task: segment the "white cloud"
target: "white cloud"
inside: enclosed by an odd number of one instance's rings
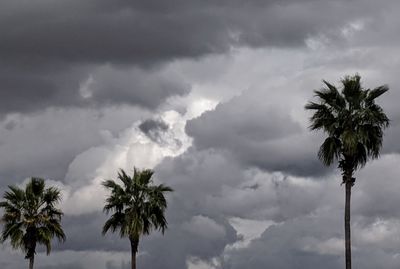
[[[221,268],[220,262],[218,258],[214,258],[210,260],[212,261],[205,261],[199,258],[195,257],[188,257],[186,262],[187,264],[187,269],[217,269]]]
[[[118,134],[118,136],[114,136],[109,132],[102,131],[104,139],[104,144],[89,149],[77,155],[70,165],[66,177],[66,184],[63,188],[64,192],[63,208],[66,214],[77,215],[101,210],[104,201],[107,194],[106,190],[101,186],[101,182],[106,179],[114,179],[118,170],[122,168],[129,173],[133,173],[133,166],[141,169],[153,168],[165,158],[177,156],[185,152],[192,142],[192,140],[185,132],[186,121],[192,118],[200,115],[205,111],[213,108],[215,103],[206,99],[200,99],[188,105],[188,110],[186,114],[182,115],[175,111],[167,111],[160,113],[159,118],[169,126],[168,130],[161,134],[161,144],[146,136],[139,128],[140,121],[135,122],[132,126]]]
[[[272,225],[278,224],[272,221],[264,220],[260,220],[246,219],[237,217],[229,218],[229,223],[234,227],[241,239],[233,244],[227,246],[227,250],[234,248],[244,248],[248,246],[251,242],[253,240],[259,237],[266,229]]]

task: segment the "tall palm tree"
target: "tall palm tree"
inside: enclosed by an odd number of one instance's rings
[[[168,225],[165,217],[165,211],[167,207],[167,203],[163,193],[168,192],[172,192],[171,188],[162,184],[158,185],[153,185],[152,179],[153,171],[148,169],[146,170],[137,170],[135,167],[133,176],[131,177],[126,174],[124,170],[120,169],[118,177],[122,184],[121,185],[112,180],[106,180],[101,184],[112,192],[106,200],[104,208],[105,213],[114,212],[111,216],[104,224],[102,232],[104,236],[110,229],[113,233],[118,229],[121,237],[128,237],[131,245],[131,268],[136,269],[136,255],[138,250],[139,240],[141,235],[147,235],[153,230],[160,230],[163,234]]]
[[[347,76],[341,80],[342,86],[341,91],[327,81],[323,81],[325,85],[321,90],[315,91],[315,95],[319,99],[317,103],[313,102],[309,102],[304,108],[315,111],[313,115],[310,119],[311,123],[310,130],[323,130],[328,136],[320,147],[318,154],[319,159],[328,166],[337,161],[338,167],[342,172],[342,182],[345,186],[345,261],[346,269],[351,269],[351,248],[350,225],[350,205],[351,189],[355,183],[354,172],[365,165],[369,159],[375,159],[379,157],[383,139],[383,130],[389,126],[389,120],[381,107],[375,103],[376,98],[388,91],[388,87],[384,85],[371,90],[362,88],[359,75]]]
[[[56,208],[56,204],[61,200],[61,191],[54,187],[50,187],[46,188],[44,180],[40,178],[31,178],[24,190],[16,186],[9,186],[9,190],[4,193],[4,201],[0,202],[0,207],[4,209],[4,213],[1,219],[4,225],[0,238],[0,241],[3,242],[10,238],[12,248],[22,249],[26,255],[25,258],[29,260],[29,268],[32,269],[33,267],[37,244],[41,244],[45,246],[47,251],[48,256],[51,251],[51,242],[54,237],[63,242],[66,238],[60,222],[63,215],[60,209]]]

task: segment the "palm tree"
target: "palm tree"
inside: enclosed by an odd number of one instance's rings
[[[328,136],[320,147],[318,154],[319,159],[328,166],[337,161],[338,167],[342,173],[343,184],[345,185],[345,261],[346,269],[351,269],[351,248],[350,225],[350,205],[351,189],[355,183],[354,172],[365,165],[369,159],[375,159],[379,157],[383,139],[383,130],[389,126],[389,120],[381,107],[374,102],[377,98],[389,90],[386,85],[380,86],[372,90],[364,89],[361,84],[359,75],[347,76],[341,80],[342,88],[340,92],[335,86],[326,81],[323,81],[325,85],[321,90],[314,91],[320,102],[309,102],[304,108],[315,111],[310,119],[311,123],[310,130],[323,130]]]
[[[111,211],[113,213],[109,219],[104,224],[102,232],[104,236],[110,229],[113,233],[118,229],[121,237],[128,237],[131,245],[131,268],[136,269],[136,255],[138,250],[139,240],[141,235],[147,235],[153,230],[160,230],[163,234],[168,225],[164,213],[167,207],[167,203],[163,193],[167,192],[171,192],[172,189],[162,184],[158,185],[153,185],[152,179],[153,171],[148,169],[146,170],[137,170],[135,167],[133,176],[131,177],[126,174],[124,170],[120,169],[118,177],[122,184],[121,185],[112,180],[106,180],[101,184],[112,192],[106,200],[104,210],[107,214]]]
[[[4,213],[1,219],[4,225],[0,238],[0,241],[3,242],[10,238],[12,248],[22,249],[26,255],[25,258],[29,260],[29,268],[32,269],[33,267],[37,244],[41,244],[45,246],[47,251],[48,256],[51,251],[51,240],[55,237],[61,242],[65,241],[66,237],[64,233],[60,222],[63,215],[60,209],[56,208],[56,204],[61,200],[61,191],[54,187],[45,188],[45,183],[43,179],[39,178],[31,178],[24,190],[16,186],[9,186],[9,190],[3,195],[4,201],[0,202],[0,208],[4,208]]]

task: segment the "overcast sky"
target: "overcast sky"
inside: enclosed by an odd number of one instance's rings
[[[35,261],[38,269],[130,269],[130,248],[128,240],[114,235],[101,236],[101,228],[107,217],[101,211],[107,192],[99,185],[102,180],[114,178],[119,167],[131,173],[134,167],[155,169],[155,183],[163,182],[175,190],[168,198],[167,218],[169,227],[164,236],[156,233],[143,239],[139,248],[138,265],[144,269],[243,269],[344,268],[344,192],[339,173],[334,166],[326,169],[315,155],[324,135],[307,130],[309,114],[303,108],[325,79],[337,85],[344,76],[359,73],[366,89],[388,83],[390,91],[379,99],[392,122],[386,133],[381,157],[356,173],[357,179],[352,198],[352,235],[354,267],[368,269],[398,269],[400,264],[400,144],[398,138],[400,134],[400,76],[400,3],[395,0],[170,0],[166,1],[146,0],[68,0],[2,0],[0,4],[0,193],[11,184],[23,185],[30,176],[45,177],[49,185],[55,185],[62,189],[63,226],[67,235],[67,242],[60,246],[56,241],[49,257],[40,251]],[[0,247],[0,268],[17,269],[27,266],[22,254],[6,244]]]

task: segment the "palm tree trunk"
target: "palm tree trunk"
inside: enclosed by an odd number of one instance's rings
[[[351,240],[350,219],[350,211],[351,193],[351,189],[354,183],[353,179],[350,175],[350,178],[347,178],[345,182],[345,214],[344,218],[345,226],[345,261],[346,269],[351,269]]]
[[[138,249],[139,239],[134,238],[130,238],[131,248],[131,269],[136,269],[136,256]]]
[[[29,269],[33,269],[34,261],[34,255],[32,255],[29,259]]]

